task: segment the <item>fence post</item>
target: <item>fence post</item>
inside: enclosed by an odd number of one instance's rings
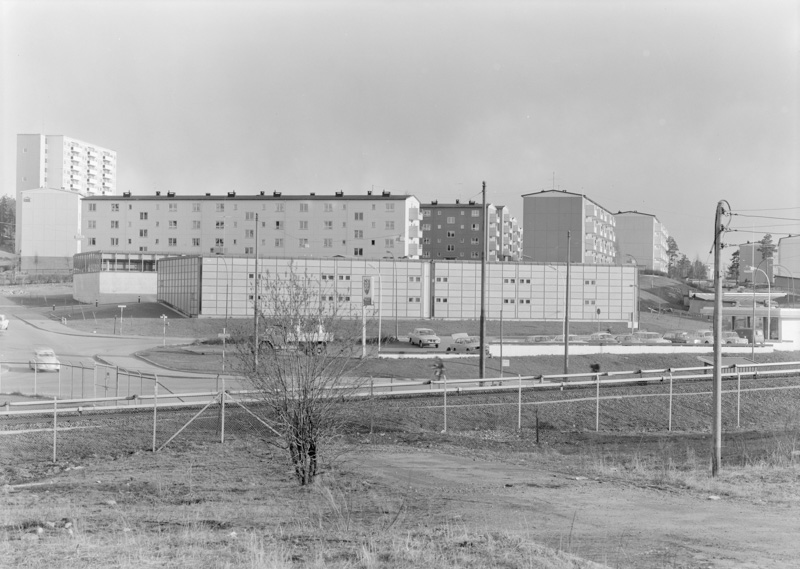
[[[673,378],[672,371],[670,368],[669,373],[669,399],[668,422],[668,431],[672,431],[672,417],[673,395]]]
[[[447,391],[446,374],[443,373],[442,376],[444,383],[443,393],[444,399],[444,427],[443,432],[447,432]]]
[[[70,367],[71,376],[70,385],[70,398],[74,400],[74,365],[69,363]]]
[[[737,370],[737,428],[741,427],[740,426],[740,408],[741,386],[741,372]]]
[[[373,435],[374,423],[375,404],[374,395],[374,380],[371,376],[370,381],[370,435]]]
[[[596,429],[595,429],[597,433],[599,430],[599,417],[600,407],[599,409],[600,401],[600,374],[596,374]]]
[[[156,430],[157,410],[158,388],[158,382],[157,375],[154,374],[155,379],[154,384],[153,414],[153,425],[152,448],[152,452],[156,452]]]
[[[98,363],[94,362],[93,373],[93,398],[96,399],[97,397],[96,393],[97,383],[97,377],[96,379],[97,371],[97,364]]]
[[[118,397],[120,396],[119,391],[119,366],[115,366],[115,374],[116,384],[115,389],[116,391],[115,396]]]
[[[81,399],[85,399],[84,382],[84,367],[82,361],[80,362],[81,368]]]
[[[57,386],[57,397],[60,397],[61,387],[61,373],[62,365],[60,364],[59,363],[57,373],[58,371]]]
[[[518,425],[517,429],[520,434],[521,432],[521,420],[522,398],[522,389],[521,376],[522,375],[518,374]],[[502,361],[501,364],[502,366]]]
[[[37,390],[38,378],[38,366],[35,362],[33,365],[34,369],[34,395],[38,394]]]
[[[221,415],[220,422],[221,428],[220,443],[224,443],[225,431],[225,400],[226,396],[225,389],[225,382],[224,377],[221,378],[222,386],[222,390],[220,394],[220,411]]]
[[[53,455],[52,461],[54,464],[57,460],[57,397],[53,397],[53,401]]]

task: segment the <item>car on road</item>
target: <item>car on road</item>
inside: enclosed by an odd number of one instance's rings
[[[697,330],[690,335],[698,340],[698,341],[694,343],[708,344],[712,344],[714,341],[713,335],[713,331],[709,330]]]
[[[619,344],[641,344],[642,342],[636,338],[633,334],[623,334],[615,336],[615,338]]]
[[[683,331],[672,331],[666,332],[663,336],[663,338],[675,344],[688,344],[694,342],[690,342],[690,333]]]
[[[755,344],[764,344],[764,337],[763,330],[759,329],[753,330],[753,328],[740,328],[736,330],[738,335],[746,339],[748,343],[753,343],[753,339]]]
[[[588,339],[590,343],[609,344],[617,344],[618,342],[612,334],[608,332],[597,332],[590,335]]]
[[[5,316],[5,315],[0,314],[0,331],[5,330],[7,330],[9,325],[9,321]]]
[[[721,341],[726,344],[748,344],[748,340],[745,338],[740,336],[734,331],[723,331]]]
[[[420,347],[431,346],[438,349],[441,340],[432,329],[424,328],[417,328],[409,335],[409,342]]]
[[[478,352],[480,349],[480,339],[477,337],[472,337],[465,333],[455,333],[451,335],[452,341],[451,345],[446,348],[446,352]]]
[[[29,361],[29,368],[35,371],[60,371],[60,363],[52,349],[45,347],[39,347],[34,350],[33,359]]]
[[[579,335],[570,334],[568,340],[570,344],[575,343],[587,343]],[[564,335],[559,335],[554,337],[552,341],[556,343],[564,343]]]
[[[670,344],[671,341],[663,338],[662,335],[655,332],[637,331],[633,335],[638,341],[638,343],[647,344]]]

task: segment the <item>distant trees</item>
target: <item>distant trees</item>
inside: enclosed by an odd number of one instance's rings
[[[678,245],[674,238],[671,235],[667,240],[668,271],[667,272],[669,276],[673,278],[681,276],[679,268],[679,263],[681,260],[679,256],[680,254]]]
[[[740,253],[738,249],[732,253],[731,258],[730,264],[728,266],[726,275],[728,279],[739,282],[738,281],[740,273]]]
[[[774,255],[774,251],[776,250],[776,245],[773,243],[771,234],[765,234],[763,238],[759,241],[759,245],[756,250],[761,254],[762,259],[772,259]]]
[[[5,195],[0,200],[0,249],[10,252],[15,252],[15,230],[16,202],[15,198]]]

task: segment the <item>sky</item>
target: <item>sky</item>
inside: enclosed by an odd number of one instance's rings
[[[611,212],[635,210],[657,216],[686,256],[711,264],[716,204],[725,199],[732,210],[725,245],[800,232],[798,113],[799,13],[795,0],[672,0],[479,2],[365,1],[76,1],[0,0],[0,192],[13,196],[17,133],[62,134],[117,151],[119,192],[198,194],[281,192],[287,194],[382,191],[413,194],[424,202],[478,199],[485,180],[488,201],[508,206],[521,219],[523,194],[554,189],[583,194]]]

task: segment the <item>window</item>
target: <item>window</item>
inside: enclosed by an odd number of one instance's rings
[[[447,247],[447,251],[455,251],[455,246],[451,244],[448,244]]]
[[[436,297],[436,303],[447,303],[448,301],[447,297]]]
[[[96,238],[92,237],[91,237],[89,238],[88,239],[88,245],[92,246],[96,245]]]
[[[245,232],[245,238],[248,239],[253,239],[254,237],[254,230],[252,229],[246,229]]]
[[[274,242],[276,248],[283,248],[283,238],[276,238]]]
[[[447,231],[447,237],[450,238],[454,238],[455,236],[455,232],[453,231]]]
[[[386,211],[394,211],[395,209],[395,204],[393,203],[386,203],[385,205],[386,207]]]
[[[422,226],[422,230],[425,231],[430,231],[431,229],[431,224],[423,224]]]
[[[423,217],[430,217],[431,215],[431,210],[426,210],[428,209],[424,210],[423,211]]]
[[[119,244],[119,238],[111,238],[110,241],[111,246],[118,246]]]
[[[302,230],[308,230],[308,221],[306,220],[302,220],[300,221],[299,222],[299,229]]]
[[[480,229],[480,224],[472,224],[472,230],[475,231],[479,231]]]
[[[389,249],[394,248],[394,246],[395,240],[392,238],[387,238],[389,239],[385,239],[385,247]]]
[[[324,212],[332,212],[333,210],[333,204],[328,202],[327,202],[325,203],[324,204]]]
[[[148,212],[140,212],[140,220],[147,220],[148,218]]]
[[[332,230],[333,228],[333,221],[324,221],[324,229],[327,230]]]
[[[471,238],[471,244],[476,245],[480,244],[479,243],[479,239],[478,237],[475,237]]]
[[[321,276],[321,280],[326,281],[324,280],[329,280],[333,281],[334,279],[334,275],[328,274],[322,274]]]
[[[363,248],[354,248],[354,256],[363,256]]]
[[[309,204],[307,203],[300,203],[299,206],[299,211],[302,213],[307,213],[309,210]]]
[[[425,237],[424,239],[423,237],[423,244],[430,244],[431,242],[430,238]]]
[[[114,212],[119,212],[119,203],[112,203],[111,206],[111,211]]]
[[[354,219],[357,221],[363,221],[363,212],[355,212],[354,215]]]
[[[386,221],[385,224],[385,229],[388,230],[394,230],[395,228],[395,222],[393,221]]]
[[[145,246],[140,246],[139,249],[140,252],[145,252],[149,249]]]
[[[437,216],[441,216],[442,212],[441,210],[437,210]]]
[[[217,230],[224,230],[225,228],[225,221],[223,220],[218,220],[215,222],[215,226]]]
[[[339,302],[351,301],[350,300],[350,296],[339,295],[338,298]]]
[[[418,276],[410,276],[409,278],[409,282],[420,282],[420,277]]]
[[[423,251],[423,258],[430,258],[431,256],[430,251]]]
[[[168,206],[168,211],[171,212],[177,212],[177,203],[169,203]]]
[[[201,221],[199,220],[193,220],[192,225],[192,229],[197,230],[201,229]]]
[[[94,220],[89,220],[87,223],[87,228],[90,229],[96,229],[96,221]]]
[[[447,223],[450,224],[454,224],[455,222],[455,217],[447,217]]]
[[[471,258],[480,258],[480,256],[479,252],[474,251],[472,252],[471,253]]]
[[[281,221],[275,221],[275,229],[278,230],[282,230],[283,228],[283,222]]]
[[[192,246],[195,247],[199,247],[200,245],[200,238],[192,238]]]
[[[201,204],[198,202],[193,202],[192,205],[192,212],[200,212],[201,210]]]
[[[215,238],[215,246],[218,247],[224,247],[224,238]]]
[[[448,277],[437,277],[436,280],[436,282],[444,282],[444,283],[448,282]]]
[[[276,206],[275,209],[276,212],[284,212],[285,204],[282,202],[278,202],[274,205]]]
[[[246,212],[245,216],[245,220],[248,221],[255,221],[255,212]]]
[[[325,238],[323,241],[323,247],[326,248],[332,248],[333,246],[333,239],[329,238]]]
[[[594,300],[586,300],[584,301],[585,305],[595,305],[596,303],[596,301]]]
[[[245,253],[246,255],[253,254],[254,252],[254,248],[252,247],[245,247]]]
[[[345,203],[343,203],[341,208],[343,212],[347,210],[347,204]]]
[[[409,297],[408,302],[411,303],[419,303],[420,301],[420,297]]]
[[[481,213],[480,210],[472,210],[471,212],[471,216],[474,217],[480,217]]]
[[[88,211],[93,212],[97,211],[96,210],[96,205],[98,205],[94,203],[90,203],[89,205],[88,203]]]
[[[168,238],[168,246],[172,247],[176,247],[177,245],[177,238]]]
[[[351,280],[349,275],[339,275],[339,280],[347,280],[347,281]]]
[[[596,283],[596,281],[594,280],[585,280],[585,285],[595,285]]]
[[[306,238],[300,238],[298,244],[300,248],[308,248],[309,246],[309,240]]]
[[[530,299],[519,299],[519,304],[530,304]]]
[[[216,203],[215,206],[215,211],[218,212],[224,212],[225,210],[225,204],[223,203]]]
[[[140,229],[139,232],[139,236],[142,237],[147,237],[148,235],[148,230],[146,229]]]
[[[354,238],[357,239],[363,239],[363,230],[354,230]]]
[[[371,206],[372,211],[375,211],[376,209],[376,204],[373,203]]]
[[[170,220],[168,223],[168,228],[171,229],[177,229],[177,220]]]

